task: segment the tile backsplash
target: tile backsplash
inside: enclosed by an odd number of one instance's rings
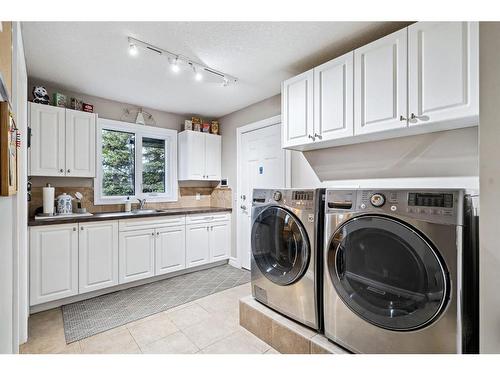
[[[187,207],[218,207],[231,208],[232,196],[231,188],[195,187],[179,187],[179,194],[177,202],[156,203],[153,202],[145,204],[145,208],[161,209]],[[82,206],[92,213],[116,211],[124,211],[124,204],[100,205],[94,205],[94,194],[93,187],[86,186],[79,187],[71,186],[65,187],[55,187],[55,196],[65,193],[69,194],[74,197],[75,193],[79,192],[83,194]],[[34,216],[35,210],[39,207],[43,207],[42,187],[32,187],[32,198],[29,204],[29,217]],[[196,193],[200,193],[200,200],[196,200]],[[132,209],[138,205],[133,202]]]

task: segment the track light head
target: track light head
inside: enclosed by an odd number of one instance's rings
[[[178,56],[176,59],[171,62],[171,69],[174,73],[178,73],[180,70],[180,68],[178,62]]]
[[[129,42],[129,54],[132,56],[136,56],[138,53],[138,49],[136,45],[137,44],[135,44],[131,42]]]
[[[196,81],[200,81],[204,78],[203,77],[202,73],[198,70],[196,68],[194,65],[192,65],[194,74],[194,78]]]

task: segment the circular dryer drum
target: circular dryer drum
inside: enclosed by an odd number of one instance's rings
[[[265,277],[274,283],[281,286],[292,284],[301,278],[305,272],[309,263],[310,257],[310,245],[305,229],[296,216],[289,211],[280,207],[274,206],[270,206],[263,210],[256,218],[252,226],[251,243],[252,254],[258,268]]]
[[[327,262],[329,275],[338,294],[344,303],[361,318],[375,325],[389,330],[406,331],[419,329],[433,322],[444,309],[449,291],[449,283],[448,274],[436,250],[419,232],[400,221],[386,216],[368,215],[353,218],[345,222],[332,236],[327,252]]]

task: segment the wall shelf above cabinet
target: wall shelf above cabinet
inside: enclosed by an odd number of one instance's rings
[[[281,147],[302,151],[332,147],[475,126],[479,126],[479,95],[478,88],[479,76],[478,59],[479,32],[477,22],[418,22],[283,82],[282,89],[283,134]]]
[[[221,136],[207,133],[186,130],[178,134],[178,181],[216,181],[221,179]]]

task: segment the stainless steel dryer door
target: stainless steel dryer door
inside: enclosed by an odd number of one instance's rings
[[[253,223],[251,237],[251,248],[255,263],[264,276],[274,283],[282,286],[292,284],[301,278],[307,269],[310,260],[311,250],[308,237],[305,229],[296,216],[289,211],[281,207],[275,206],[269,206],[262,211],[255,219]]]
[[[352,218],[339,227],[330,240],[327,256],[327,271],[340,298],[352,311],[363,319],[375,325],[389,330],[402,331],[416,330],[433,322],[444,309],[449,291],[449,277],[440,257],[429,241],[424,238],[418,231],[398,220],[385,216],[368,215]]]

